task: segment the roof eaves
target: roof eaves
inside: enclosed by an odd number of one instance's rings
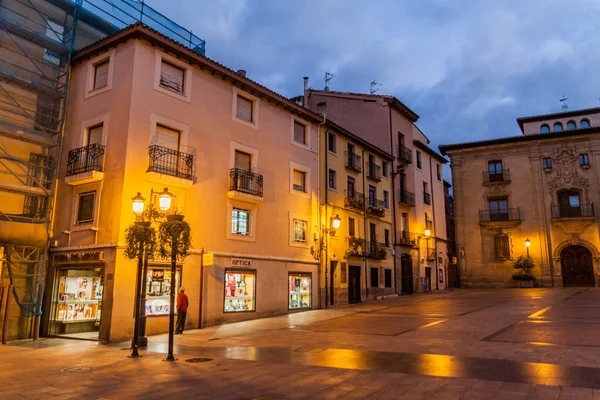
[[[591,108],[575,110],[554,113],[544,114],[533,116],[518,117],[516,120],[521,128],[523,127],[523,123],[541,121],[548,119],[559,118],[565,118],[575,116],[581,116],[596,112],[600,113],[600,107],[595,107]]]
[[[425,144],[417,140],[413,140],[413,144],[443,164],[448,163],[448,160]]]
[[[385,158],[390,161],[393,161],[394,157],[389,153],[378,147],[370,143],[364,139],[358,136],[347,129],[338,124],[333,121],[328,119],[326,125],[331,127],[345,136],[360,144],[371,152],[376,153],[383,158]]]

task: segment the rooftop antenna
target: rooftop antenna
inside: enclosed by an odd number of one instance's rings
[[[334,76],[334,75],[328,72],[325,73],[325,79],[324,77],[325,84],[324,91],[329,91],[329,84],[331,80]]]
[[[379,87],[383,86],[375,80],[374,80],[370,82],[370,94],[374,94],[379,91]]]
[[[561,108],[566,111],[568,108],[568,106],[567,102],[568,98],[566,98],[563,94],[563,96],[559,101],[562,103]]]

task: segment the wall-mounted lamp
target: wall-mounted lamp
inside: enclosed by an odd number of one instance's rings
[[[337,213],[336,216],[332,218],[332,223],[331,223],[333,231],[334,230],[336,230],[340,228],[341,224],[341,219]]]
[[[525,243],[527,251],[527,255],[529,258],[529,247],[531,246],[531,242],[528,237],[525,241]]]

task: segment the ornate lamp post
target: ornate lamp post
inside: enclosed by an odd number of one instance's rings
[[[525,241],[525,242],[527,253],[528,258],[530,256],[529,251],[529,247],[531,246],[531,242],[528,237]]]

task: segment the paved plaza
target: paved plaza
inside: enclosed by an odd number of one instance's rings
[[[128,344],[101,344],[89,341],[58,339],[12,342],[0,348],[0,399],[226,399],[239,400],[262,399],[363,399],[376,400],[401,399],[600,399],[600,290],[591,288],[549,289],[458,290],[433,294],[421,294],[325,310],[318,310],[185,332],[175,337],[177,363],[162,362],[167,345],[167,335],[149,337],[150,346],[139,359],[128,359]]]

